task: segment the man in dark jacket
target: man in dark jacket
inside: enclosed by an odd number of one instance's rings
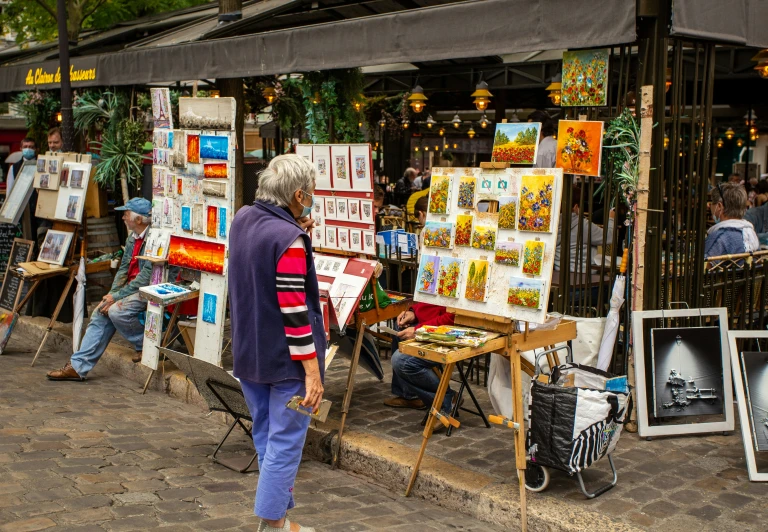
[[[143,344],[144,328],[139,319],[139,314],[146,310],[147,302],[139,296],[139,288],[150,284],[152,267],[151,262],[139,259],[143,252],[151,220],[151,202],[143,198],[132,198],[124,206],[114,209],[124,211],[123,220],[131,233],[126,242],[125,250],[111,289],[93,313],[79,350],[73,354],[70,361],[61,369],[48,372],[47,377],[51,380],[84,380],[91,369],[96,365],[116,331],[133,344],[136,354],[133,358],[134,363],[140,361]]]

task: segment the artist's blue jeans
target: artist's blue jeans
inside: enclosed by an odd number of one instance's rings
[[[255,448],[258,454],[259,474],[254,509],[255,515],[263,519],[278,520],[285,516],[287,511],[295,506],[293,495],[294,482],[299,467],[310,418],[286,407],[287,403],[296,395],[305,396],[305,383],[300,380],[288,380],[270,384],[260,384],[245,380],[241,380],[242,389],[253,420],[252,433]]]
[[[393,381],[393,392],[395,377],[401,379],[409,389],[428,406],[432,406],[440,380],[433,368],[442,369],[442,364],[407,355],[397,351],[392,355]],[[451,403],[455,392],[448,388],[440,411],[451,412]]]
[[[80,377],[85,377],[93,368],[101,357],[114,334],[118,332],[133,345],[138,352],[142,349],[144,328],[138,317],[140,313],[146,311],[147,303],[137,293],[115,302],[109,309],[106,316],[97,310],[92,313],[90,321],[78,351],[71,356],[71,364]]]

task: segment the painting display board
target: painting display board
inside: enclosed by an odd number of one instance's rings
[[[50,154],[38,156],[38,163],[33,186],[38,189],[38,199],[35,213],[37,217],[81,225],[92,168],[90,155],[73,153],[55,154]],[[41,166],[46,166],[46,174],[40,175]],[[53,169],[59,170],[55,175]]]
[[[532,169],[514,168],[492,169],[470,168],[433,168],[426,224],[421,235],[422,240],[421,257],[414,300],[418,301],[534,323],[545,323],[559,219],[563,173],[561,169]]]
[[[179,98],[179,120],[181,129],[173,129],[173,124],[162,116],[154,115],[152,185],[152,226],[145,254],[155,259],[167,259],[167,264],[201,272],[198,316],[196,322],[195,357],[220,366],[227,294],[226,276],[229,232],[234,215],[235,163],[236,138],[234,130],[235,102],[233,98]],[[153,352],[145,358],[156,368],[159,344],[157,339],[149,348]],[[164,94],[158,94],[158,102],[162,105]]]
[[[310,216],[316,223],[311,235],[313,248],[320,248],[358,253],[372,256],[376,255],[373,197],[373,170],[370,144],[333,145],[318,144],[314,145],[298,145],[296,153],[313,162],[317,170],[313,212]]]
[[[632,330],[634,341],[638,430],[640,437],[721,432],[734,429],[733,394],[729,345],[727,339],[727,313],[725,308],[705,308],[646,311],[635,311],[632,316]]]
[[[728,335],[736,396],[738,405],[743,444],[745,449],[746,463],[750,481],[768,481],[768,419],[768,351],[754,351],[756,342],[768,339],[768,331],[729,331]],[[742,344],[740,349],[739,340]]]
[[[29,203],[33,190],[34,179],[36,172],[36,164],[33,160],[22,165],[22,166],[15,179],[14,185],[0,208],[0,222],[14,225],[18,223],[23,213],[25,208]]]

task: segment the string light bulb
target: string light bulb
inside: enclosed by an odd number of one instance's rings
[[[734,137],[735,133],[733,129],[729,127],[725,132],[725,135],[726,139],[730,140]]]
[[[459,128],[462,122],[458,114],[459,113],[456,113],[451,121],[452,124],[455,129]]]
[[[467,133],[470,139],[474,138],[476,134],[475,130],[473,128],[471,126]]]
[[[428,117],[426,121],[426,126],[427,124],[428,129],[432,129],[432,128],[437,122],[433,119],[431,115],[428,115]]]

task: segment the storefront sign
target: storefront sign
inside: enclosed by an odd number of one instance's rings
[[[59,66],[55,71],[49,70],[43,67],[30,68],[25,79],[26,86],[36,86],[48,84],[61,83],[61,70]],[[70,64],[70,82],[92,81],[96,79],[97,68],[76,69],[76,65]]]

